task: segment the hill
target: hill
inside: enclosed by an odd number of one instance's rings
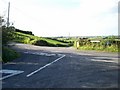
[[[26,34],[19,32],[13,32],[13,36],[12,34],[13,38],[12,41],[22,43],[35,45],[42,46],[47,46],[60,47],[66,47],[71,45],[70,42],[64,43],[63,42],[56,39],[57,40],[54,40],[51,38],[40,37],[32,35]]]

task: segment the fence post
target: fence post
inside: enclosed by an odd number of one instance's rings
[[[78,50],[79,47],[79,41],[76,41],[76,46]]]

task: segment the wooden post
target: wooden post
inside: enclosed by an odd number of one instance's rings
[[[76,42],[77,50],[79,47],[79,41]]]

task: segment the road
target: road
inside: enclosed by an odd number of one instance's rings
[[[21,53],[21,57],[10,62],[6,63],[2,65],[4,73],[3,71],[2,73],[5,78],[1,78],[2,80],[2,87],[5,88],[114,88],[118,87],[118,54],[116,53],[111,53],[92,51],[83,51],[77,50],[71,47],[46,47],[36,46],[24,44],[17,43],[11,47]],[[14,74],[17,72],[19,74]]]

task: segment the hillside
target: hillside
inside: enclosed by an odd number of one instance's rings
[[[65,43],[63,43],[63,42],[56,39],[57,40],[55,40],[48,38],[40,37],[27,34],[26,34],[19,32],[13,32],[13,40],[12,41],[21,43],[30,44],[41,46],[48,46],[61,47],[65,47],[70,46],[70,43],[69,42]]]

